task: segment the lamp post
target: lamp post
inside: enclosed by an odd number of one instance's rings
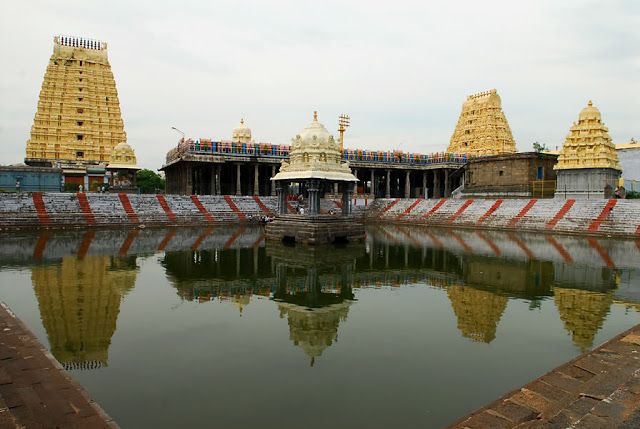
[[[183,141],[185,138],[185,133],[179,129],[173,126],[171,126],[171,129],[181,134],[182,136]]]
[[[350,124],[350,118],[349,116],[345,114],[341,114],[339,117],[339,125],[340,145],[341,155],[344,155],[344,133],[346,129]]]

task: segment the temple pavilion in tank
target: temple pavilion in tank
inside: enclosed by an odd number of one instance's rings
[[[282,162],[279,172],[271,180],[275,182],[278,195],[278,214],[275,220],[268,225],[266,231],[266,239],[289,240],[311,244],[316,244],[339,241],[352,241],[364,238],[364,226],[362,220],[358,221],[352,214],[351,197],[358,179],[352,173],[347,162],[343,162],[340,146],[317,117],[317,112],[314,112],[313,121],[293,139],[289,159]],[[320,199],[327,193],[335,192],[335,184],[342,195],[341,210],[323,215],[320,210]],[[298,214],[288,214],[288,200],[292,188],[297,190],[297,200],[302,203]]]

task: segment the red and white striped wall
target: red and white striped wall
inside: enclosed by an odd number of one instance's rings
[[[640,237],[640,201],[630,200],[600,199],[596,200],[574,199],[389,199],[377,199],[367,212],[369,220],[458,227],[515,230],[525,230],[598,235],[636,236]]]
[[[276,212],[277,201],[275,197],[265,196],[242,197],[230,196],[197,196],[109,194],[85,193],[35,193],[0,195],[0,228],[7,227],[104,226],[121,225],[176,225],[180,224],[201,225],[225,222],[243,222],[256,215],[270,215]]]

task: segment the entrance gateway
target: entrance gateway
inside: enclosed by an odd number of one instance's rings
[[[351,195],[354,191],[354,185],[358,180],[351,172],[348,162],[342,162],[342,154],[339,145],[323,125],[317,120],[317,112],[314,112],[313,120],[302,132],[292,139],[289,161],[283,161],[279,172],[271,180],[275,183],[278,197],[278,215],[266,228],[266,238],[273,240],[289,240],[309,244],[332,243],[338,241],[354,241],[364,239],[364,228],[363,219],[358,219],[352,212]],[[321,199],[325,193],[335,193],[336,186],[342,195],[340,207],[325,213],[321,212]],[[292,184],[297,184],[295,193],[292,192]],[[289,201],[295,202],[293,207]]]

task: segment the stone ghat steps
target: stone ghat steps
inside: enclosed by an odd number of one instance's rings
[[[378,199],[369,208],[366,213],[368,221],[377,221],[426,224],[431,225],[523,230],[627,236],[640,236],[640,201],[627,200],[516,199]]]
[[[207,196],[150,195],[66,193],[23,193],[25,194],[0,195],[0,228],[39,227],[70,227],[132,225],[161,225],[184,224],[233,223],[248,221],[253,217],[276,213],[277,198],[268,196],[253,197]]]

